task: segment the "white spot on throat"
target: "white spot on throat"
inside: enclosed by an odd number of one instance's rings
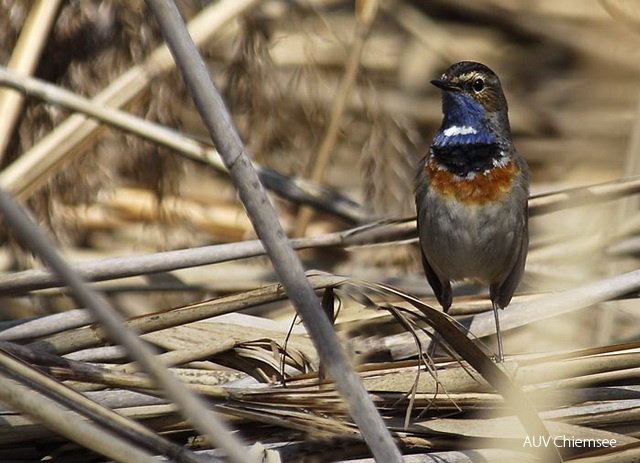
[[[502,152],[501,150],[500,156],[496,158],[493,159],[492,162],[494,168],[500,168],[504,167],[509,164],[510,160],[510,159],[503,150]]]
[[[478,134],[478,131],[474,127],[468,126],[451,126],[444,130],[443,133],[446,137],[450,137],[458,135]]]

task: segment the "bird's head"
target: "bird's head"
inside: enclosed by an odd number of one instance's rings
[[[491,69],[480,63],[468,61],[463,61],[450,66],[438,80],[432,80],[431,83],[442,90],[443,111],[444,119],[438,137],[443,144],[460,143],[492,143],[496,140],[506,140],[511,138],[507,113],[508,109],[506,101],[499,78]]]

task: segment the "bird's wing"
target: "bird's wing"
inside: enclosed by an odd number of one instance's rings
[[[420,250],[424,272],[429,283],[436,297],[446,313],[450,307],[452,302],[452,293],[451,286],[449,281],[440,279],[431,266],[420,244]],[[416,181],[416,198],[417,220],[418,234],[421,242],[423,238],[422,235],[424,229],[422,225],[424,214],[423,208],[425,207],[426,199],[429,188],[428,182],[423,173],[426,161],[426,156],[420,163],[418,174]]]
[[[528,248],[528,235],[525,224],[525,228],[518,254],[514,264],[504,281],[495,288],[491,287],[491,298],[497,302],[500,308],[505,308],[509,303],[521,279],[524,272],[525,265]]]

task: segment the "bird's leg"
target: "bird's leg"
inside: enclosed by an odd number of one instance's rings
[[[495,320],[496,330],[498,349],[498,363],[504,363],[504,355],[501,334],[499,316],[499,311],[500,309],[498,305],[497,301],[493,300],[492,303]]]

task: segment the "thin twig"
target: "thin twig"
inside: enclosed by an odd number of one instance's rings
[[[531,216],[536,216],[550,213],[581,206],[597,204],[629,196],[640,192],[640,177],[629,177],[587,186],[568,189],[532,196],[529,200],[529,212]]]
[[[265,251],[261,241],[257,240],[242,242],[207,246],[148,254],[135,255],[93,260],[74,264],[73,269],[86,280],[95,281],[102,281],[193,267],[264,255]],[[4,276],[0,281],[0,293],[7,294],[13,294],[60,286],[63,282],[48,269],[33,269]],[[291,245],[298,249],[304,249],[308,247],[327,247],[343,245],[344,234],[339,233],[293,240]]]

